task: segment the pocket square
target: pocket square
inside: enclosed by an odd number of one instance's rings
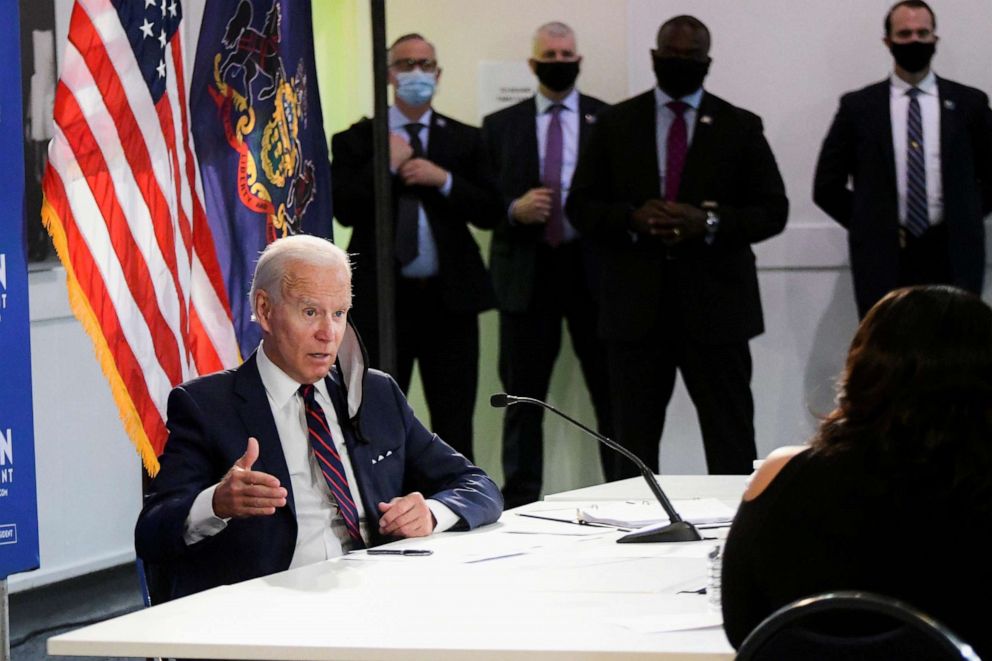
[[[375,465],[379,462],[392,455],[392,450],[388,450],[385,454],[379,454],[377,458],[373,458],[371,461],[372,464]]]

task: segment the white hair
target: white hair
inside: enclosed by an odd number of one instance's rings
[[[301,263],[315,267],[336,269],[346,275],[350,284],[352,269],[350,258],[345,251],[324,238],[303,234],[299,234],[278,239],[267,246],[262,252],[256,265],[249,294],[251,309],[255,312],[257,291],[265,291],[275,304],[281,301],[285,290],[285,282],[291,263]]]

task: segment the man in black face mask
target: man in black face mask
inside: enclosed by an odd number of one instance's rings
[[[935,17],[930,7],[920,0],[908,0],[895,4],[885,17],[883,40],[894,58],[894,74],[886,80],[845,95],[821,149],[815,177],[813,197],[816,204],[848,230],[851,266],[860,318],[887,292],[901,286],[924,284],[951,284],[980,294],[984,277],[984,217],[992,208],[992,113],[985,93],[936,76],[929,67],[936,48]]]
[[[563,318],[567,321],[575,352],[581,364],[602,434],[611,433],[604,351],[589,320],[596,308],[589,283],[595,277],[594,253],[577,234],[563,211],[579,149],[604,102],[580,93],[574,88],[581,61],[573,31],[562,23],[552,21],[535,32],[530,66],[540,82],[537,95],[485,117],[482,130],[499,179],[507,213],[492,235],[490,267],[500,310],[499,372],[505,390],[514,395],[545,399],[561,340]],[[543,459],[542,410],[536,407],[508,407],[504,418],[502,459],[505,477],[504,496],[507,508],[537,500],[542,486]]]
[[[758,117],[707,92],[701,86],[710,64],[710,35],[705,25],[692,16],[678,16],[661,25],[653,54],[658,87],[601,112],[578,165],[567,209],[577,228],[600,247],[604,261],[601,273],[599,331],[607,340],[610,383],[617,438],[657,472],[659,465],[658,445],[678,369],[698,412],[709,472],[720,474],[750,473],[755,454],[749,340],[764,330],[752,244],[782,232],[789,212],[783,182]],[[633,466],[619,465],[610,479],[635,475]]]

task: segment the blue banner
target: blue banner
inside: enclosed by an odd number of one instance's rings
[[[258,344],[261,331],[251,320],[248,292],[257,255],[270,242],[285,235],[305,233],[332,238],[332,217],[329,163],[314,62],[311,6],[308,0],[241,0],[237,2],[207,2],[201,26],[191,84],[190,99],[193,137],[200,168],[207,215],[224,278],[242,356],[248,356]]]
[[[0,151],[4,156],[4,166],[8,184],[0,188],[0,334],[0,373],[3,385],[0,389],[0,580],[10,574],[38,568],[39,556],[31,375],[30,331],[26,253],[26,228],[24,216],[23,126],[22,119],[18,4],[12,0],[0,1],[0,62],[5,63],[0,69]]]

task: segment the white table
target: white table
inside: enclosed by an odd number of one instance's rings
[[[254,659],[417,659],[441,661],[459,659],[732,659],[732,651],[719,626],[660,634],[639,627],[693,614],[713,617],[704,595],[676,593],[705,586],[706,554],[714,542],[671,544],[616,544],[616,531],[518,517],[516,512],[546,508],[552,503],[536,503],[505,513],[499,523],[468,533],[447,533],[420,540],[405,540],[391,546],[433,549],[432,557],[351,556],[211,590],[49,639],[49,654],[150,657],[155,656]],[[692,496],[707,497],[727,496],[727,477],[681,477]],[[670,484],[674,499],[691,495]],[[581,495],[595,498],[597,488],[590,488]],[[616,484],[600,487],[615,492]]]

